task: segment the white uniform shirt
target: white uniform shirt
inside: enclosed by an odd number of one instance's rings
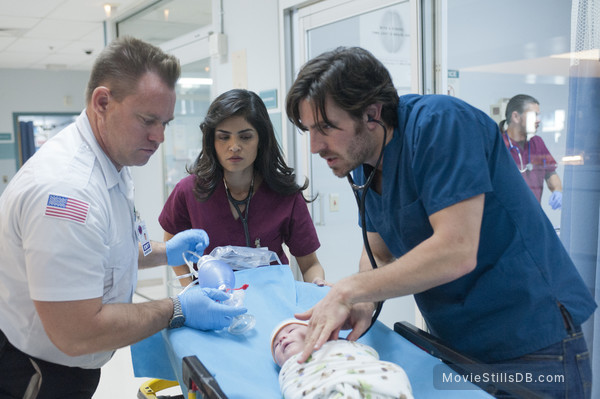
[[[113,351],[75,357],[67,356],[52,344],[44,330],[32,300],[43,301],[73,301],[102,297],[103,303],[131,303],[137,275],[138,246],[134,228],[133,186],[129,168],[125,167],[119,172],[97,143],[84,110],[76,121],[46,143],[15,175],[0,198],[0,328],[15,347],[31,356],[55,363],[86,368],[99,368],[109,360]]]

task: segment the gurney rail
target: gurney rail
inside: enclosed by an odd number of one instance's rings
[[[467,375],[471,373],[476,375],[493,374],[498,372],[494,370],[493,365],[482,363],[460,353],[449,347],[436,337],[422,330],[407,322],[396,322],[393,330],[415,345],[441,360],[454,370],[460,374]],[[496,397],[507,397],[525,399],[539,399],[543,397],[527,388],[524,385],[517,382],[499,382],[497,381],[493,383],[485,382],[472,382],[486,392]]]
[[[202,399],[227,399],[226,394],[221,389],[218,383],[213,376],[196,356],[188,356],[182,358],[182,372],[183,380],[189,391],[193,391],[202,393]]]

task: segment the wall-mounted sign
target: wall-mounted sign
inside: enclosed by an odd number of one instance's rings
[[[273,90],[261,91],[259,95],[265,104],[266,108],[269,109],[277,108],[277,89],[271,89]]]

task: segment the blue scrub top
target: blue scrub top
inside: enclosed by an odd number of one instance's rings
[[[576,325],[580,325],[593,313],[596,305],[550,222],[511,159],[495,122],[481,111],[456,98],[438,95],[401,95],[398,111],[399,125],[385,149],[383,161],[383,186],[381,195],[370,189],[366,199],[366,230],[379,233],[394,256],[400,257],[432,235],[429,216],[451,205],[483,193],[485,200],[476,268],[470,273],[456,280],[415,295],[418,306],[433,333],[459,351],[485,362],[499,361],[514,358],[543,348],[562,340],[567,334],[557,303],[561,303],[569,310]],[[360,166],[353,173],[356,184],[363,184],[371,168]]]

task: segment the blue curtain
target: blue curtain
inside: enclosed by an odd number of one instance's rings
[[[36,150],[35,146],[33,122],[29,121],[30,122],[19,122],[19,129],[21,148],[21,159],[22,165],[34,154]]]
[[[566,155],[581,156],[581,161],[575,161],[576,164],[566,164],[564,172],[564,190],[560,236],[584,280],[598,303],[600,303],[600,264],[598,256],[600,249],[599,231],[600,221],[600,61],[580,61],[578,66],[571,67],[569,86],[569,100]],[[597,310],[588,321],[582,326],[592,358],[593,378],[592,398],[600,398],[600,317]]]

